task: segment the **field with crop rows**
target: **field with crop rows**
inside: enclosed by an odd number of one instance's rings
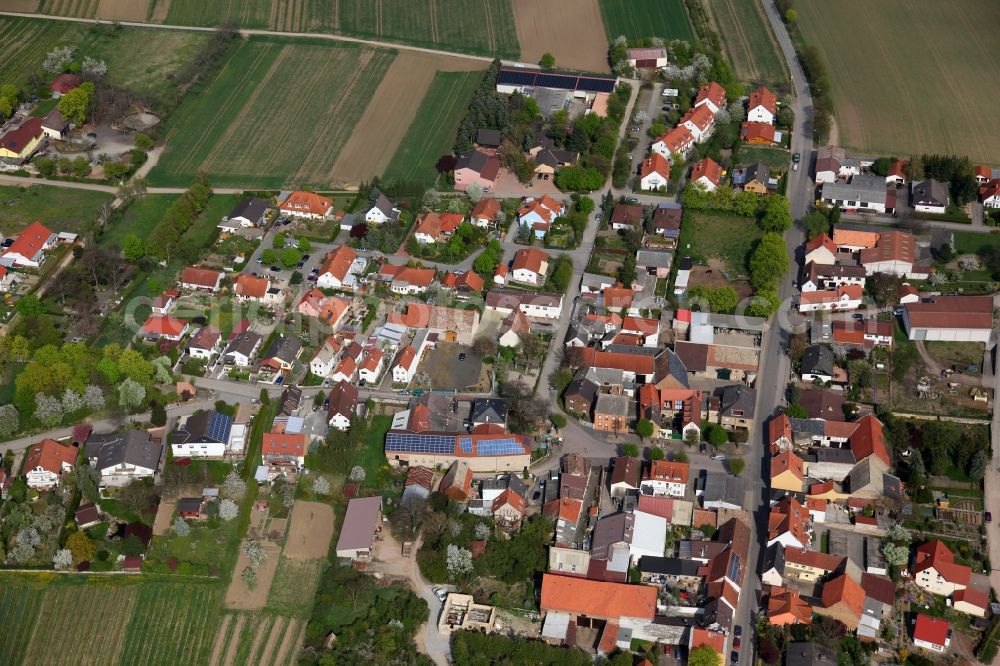
[[[693,30],[687,15],[683,0],[600,0],[601,8],[608,40],[612,41],[621,35],[631,38],[656,37],[694,41]]]
[[[314,597],[321,575],[328,563],[324,560],[300,560],[282,555],[269,591],[267,609],[285,616],[296,617],[304,620],[308,619],[312,611]]]
[[[199,663],[205,663],[209,666],[221,666],[225,664],[265,664],[277,666],[293,666],[297,663],[297,656],[305,634],[306,621],[259,613],[231,613],[224,616],[215,635],[209,659]]]
[[[484,75],[481,71],[466,72],[438,72],[424,95],[415,117],[398,148],[383,178],[390,181],[396,180],[419,181],[428,185],[433,184],[436,174],[435,165],[438,157],[451,152],[458,126],[466,110],[473,91]]]
[[[839,145],[868,154],[907,155],[924,152],[968,155],[975,163],[1000,164],[1000,115],[983,111],[995,107],[996,91],[986,83],[1000,78],[1000,53],[994,48],[996,28],[1000,23],[1000,4],[992,0],[954,0],[946,5],[930,0],[885,0],[875,3],[864,0],[804,0],[797,3],[798,21],[806,42],[817,47],[824,56],[831,80]]]
[[[71,24],[53,21],[6,17],[0,17],[0,44],[3,44],[3,57],[0,57],[0,82],[19,82],[27,80],[27,73],[40,66],[46,55],[52,48],[63,43],[64,36],[71,31],[75,32],[76,27]]]
[[[10,666],[60,664],[101,665],[206,663],[220,617],[221,589],[218,584],[189,581],[179,583],[148,580],[135,577],[69,577],[41,575],[4,575],[0,582],[0,663]]]
[[[87,18],[95,18],[101,0],[42,0],[38,5],[38,13],[72,17]]]
[[[340,45],[252,38],[241,43],[216,78],[200,94],[188,96],[171,118],[165,152],[149,178],[155,185],[186,186],[197,171],[207,171],[213,185],[271,188],[328,183],[337,155],[347,141],[394,56],[392,51]]]
[[[787,83],[788,78],[783,58],[758,0],[708,0],[707,5],[711,12],[727,55],[738,77],[745,81],[774,87]]]

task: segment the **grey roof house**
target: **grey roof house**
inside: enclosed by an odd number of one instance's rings
[[[718,509],[722,508],[741,509],[744,504],[744,484],[741,478],[722,472],[708,472],[704,478],[704,485],[701,495],[703,509]]]
[[[85,453],[95,468],[101,471],[103,485],[118,486],[126,485],[135,479],[155,477],[163,454],[163,445],[158,441],[154,442],[148,432],[135,430],[125,432],[89,436],[85,446]]]
[[[380,495],[375,497],[353,498],[349,502],[340,535],[336,547],[337,557],[355,560],[365,560],[370,559],[376,535],[381,530],[381,519],[382,499]]]
[[[934,208],[940,208],[947,207],[949,199],[947,186],[939,181],[932,179],[928,179],[918,183],[914,184],[912,188],[912,205],[919,210],[921,207]]]
[[[801,361],[801,373],[803,381],[811,381],[813,377],[825,378],[825,382],[832,377],[833,373],[835,358],[831,349],[821,345],[812,345],[804,351]]]

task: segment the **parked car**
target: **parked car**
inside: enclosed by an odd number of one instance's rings
[[[984,515],[984,519],[987,524],[991,523],[992,521],[992,516],[991,512],[987,511]]]
[[[431,590],[437,598],[443,603],[447,597],[447,592],[439,587],[435,587]]]
[[[463,352],[460,352],[458,356],[459,361],[465,361],[467,357],[467,353]]]
[[[739,663],[739,653],[736,651],[732,651],[731,654],[731,659],[730,657],[731,664],[735,664],[734,665]]]
[[[863,313],[857,312],[852,314],[852,318],[859,321],[863,320],[865,317]]]
[[[726,456],[724,454],[720,453],[716,453],[711,455],[711,459],[713,460],[720,461],[724,461],[726,460]]]
[[[631,196],[625,198],[625,203],[628,204],[638,204],[639,202],[638,198]]]
[[[304,254],[303,256],[302,254],[301,261],[304,262],[305,262],[309,260],[311,256],[310,254]]]
[[[275,381],[275,385],[282,385],[284,381],[284,376],[279,376]]]
[[[411,394],[410,390],[406,389],[404,389],[397,392],[398,395],[409,395]]]
[[[800,153],[797,152],[793,154],[792,159],[793,163],[797,163],[800,162],[801,157]]]
[[[272,266],[268,269],[272,272],[280,272],[282,269],[280,267],[276,266]]]
[[[742,635],[742,625],[737,625],[734,630],[734,634],[736,638],[740,638]]]
[[[707,445],[705,442],[701,442],[699,446],[699,451],[702,455],[703,454],[707,453]]]

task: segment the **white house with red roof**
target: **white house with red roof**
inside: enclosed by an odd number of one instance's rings
[[[321,288],[346,290],[353,291],[357,286],[357,275],[361,273],[367,264],[367,260],[361,257],[350,247],[346,245],[340,245],[328,254],[317,278],[317,286]]]
[[[714,129],[715,123],[715,114],[707,105],[696,106],[690,109],[679,121],[679,125],[687,128],[697,143],[702,143],[710,137]]]
[[[694,183],[699,184],[708,191],[714,191],[720,183],[722,175],[722,171],[721,166],[710,157],[706,157],[692,166],[690,180]]]
[[[652,143],[651,150],[665,158],[670,159],[671,155],[675,153],[686,155],[694,144],[696,139],[687,127],[682,125],[671,129]]]
[[[151,315],[144,324],[140,332],[143,337],[149,339],[162,339],[176,342],[182,339],[189,329],[189,324],[185,322],[168,315]]]
[[[949,623],[943,619],[918,613],[915,621],[913,633],[914,646],[943,654],[950,645],[952,636],[952,630]]]
[[[983,206],[987,208],[1000,208],[1000,180],[991,180],[981,186],[979,190],[979,199]]]
[[[301,469],[305,464],[306,439],[303,433],[272,432],[263,434],[262,451],[262,461],[275,471],[275,477],[281,468]]]
[[[925,543],[916,549],[913,568],[914,581],[917,586],[934,594],[945,596],[951,596],[960,590],[964,590],[969,584],[971,577],[971,571],[970,567],[956,563],[952,551],[941,541],[936,539]]]
[[[695,102],[695,107],[705,105],[715,114],[726,105],[726,96],[725,89],[714,81],[702,86],[698,91]]]
[[[777,112],[777,99],[775,94],[766,87],[761,86],[752,92],[749,97],[747,108],[747,120],[753,122],[758,122],[770,124],[774,124]]]
[[[200,359],[210,359],[212,355],[220,350],[221,333],[219,329],[210,325],[206,325],[197,331],[188,342],[187,350],[190,357]]]
[[[806,246],[806,252],[804,264],[814,263],[820,265],[834,265],[836,262],[838,247],[830,237],[825,233],[821,233],[820,235],[809,241]]]
[[[186,267],[182,272],[180,283],[182,289],[194,291],[205,291],[214,293],[219,290],[223,276],[223,272],[210,269],[205,269],[193,267]]]
[[[460,213],[447,213],[427,212],[419,219],[414,232],[414,239],[421,244],[431,244],[447,240],[462,223],[464,218]]]
[[[44,258],[44,252],[55,246],[57,242],[57,235],[36,220],[18,234],[14,242],[2,255],[3,264],[10,266],[18,266],[36,268],[40,265]]]
[[[536,286],[540,286],[544,283],[549,267],[549,255],[541,250],[532,248],[518,250],[515,254],[511,266],[511,279],[517,282]]]
[[[429,333],[427,329],[419,329],[410,343],[400,347],[391,365],[393,383],[408,383],[412,380],[424,352],[429,345]]]
[[[26,456],[23,468],[28,487],[37,490],[45,490],[53,488],[59,483],[62,473],[70,470],[75,466],[79,451],[76,447],[63,445],[53,439],[45,439],[30,448]]]
[[[518,223],[534,229],[537,224],[551,225],[557,217],[565,214],[565,204],[547,195],[527,200],[518,208]]]
[[[668,159],[662,155],[654,152],[643,160],[640,171],[640,189],[650,191],[657,191],[667,186],[669,180],[670,168],[670,163]]]
[[[294,191],[279,205],[280,213],[294,217],[312,220],[322,220],[332,212],[333,204],[332,199],[310,192],[300,191]]]
[[[863,299],[863,286],[854,284],[838,286],[835,291],[821,290],[805,292],[800,295],[799,312],[825,311],[842,311],[855,310],[861,306]]]
[[[384,353],[380,350],[376,348],[371,348],[365,353],[358,371],[359,379],[365,381],[369,384],[375,384],[380,377],[384,366]]]

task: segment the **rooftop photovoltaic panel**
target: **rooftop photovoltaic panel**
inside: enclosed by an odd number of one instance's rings
[[[509,455],[524,454],[524,447],[517,440],[510,438],[502,438],[504,439],[486,440],[480,440],[477,444],[477,455],[482,456]]]
[[[232,418],[218,412],[214,412],[210,419],[207,431],[207,435],[214,440],[220,442],[228,442],[229,437],[232,425]]]
[[[611,77],[584,76],[515,68],[502,68],[498,77],[498,85],[534,86],[565,90],[577,90],[589,92],[613,93],[617,78]]]
[[[469,437],[461,437],[459,441],[461,449],[464,453],[468,454],[472,454],[472,439]]]
[[[394,433],[387,433],[385,451],[446,454],[454,452],[455,439],[453,435],[437,435]]]
[[[727,576],[730,580],[738,582],[741,563],[739,555],[734,554],[731,559],[728,567]]]

